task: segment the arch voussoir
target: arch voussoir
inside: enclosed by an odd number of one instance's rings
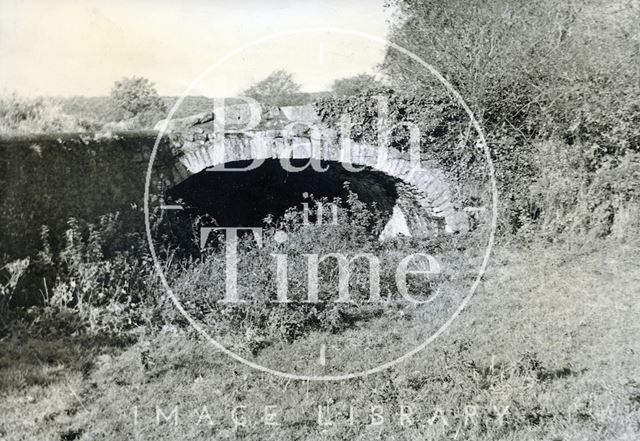
[[[248,135],[236,135],[196,142],[184,142],[178,150],[183,153],[178,155],[179,169],[194,174],[206,169],[226,163],[237,161],[265,159],[312,159],[347,163],[361,167],[365,166],[385,173],[414,188],[412,195],[414,203],[423,213],[423,218],[416,214],[416,224],[423,225],[430,218],[443,219],[447,231],[453,232],[464,230],[467,224],[462,212],[455,209],[448,184],[442,171],[432,168],[424,168],[412,162],[408,153],[392,148],[382,150],[370,144],[351,142],[346,149],[340,142],[306,136],[296,136],[288,137],[268,132],[252,132]]]

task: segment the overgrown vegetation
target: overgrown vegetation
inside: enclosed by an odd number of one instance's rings
[[[639,417],[637,298],[640,167],[640,5],[633,1],[611,5],[603,1],[557,2],[390,0],[396,11],[390,39],[430,62],[461,92],[486,132],[497,175],[500,207],[499,247],[475,302],[465,311],[464,322],[441,337],[433,350],[424,351],[398,369],[350,382],[315,385],[262,376],[215,352],[195,333],[161,286],[142,235],[119,236],[119,216],[104,216],[96,225],[72,218],[59,247],[44,228],[40,255],[5,264],[0,275],[0,395],[7,422],[0,423],[0,438],[19,439],[12,430],[62,439],[129,438],[143,434],[150,439],[265,437],[260,405],[282,406],[281,427],[267,435],[284,439],[317,438],[548,439],[637,439]],[[303,212],[292,209],[281,219],[266,219],[260,247],[252,235],[240,237],[238,271],[242,276],[238,294],[247,303],[231,305],[220,304],[226,284],[223,236],[212,237],[204,252],[180,256],[170,245],[159,250],[163,270],[182,306],[200,326],[243,357],[276,368],[303,360],[301,371],[321,374],[379,364],[376,347],[389,356],[421,341],[447,319],[477,273],[483,243],[482,231],[417,241],[408,238],[379,242],[380,214],[352,196],[341,205],[338,226],[302,223]],[[342,114],[350,115],[354,140],[377,144],[380,98],[388,105],[385,134],[392,146],[405,150],[411,137],[406,122],[420,128],[420,148],[432,164],[446,171],[461,205],[488,206],[490,199],[483,156],[466,115],[419,65],[390,49],[382,66],[389,88],[362,76],[334,83],[336,96],[315,99],[323,123],[336,127]],[[92,126],[52,111],[49,102],[12,97],[0,103],[1,130],[11,132],[82,130]],[[341,269],[334,258],[319,265],[320,303],[304,303],[308,290],[307,254],[371,253],[380,258],[381,303],[370,302],[370,268],[364,258],[353,262],[348,286],[352,303],[335,302]],[[399,302],[394,271],[400,259],[411,252],[429,252],[448,264],[438,277],[410,279],[410,287],[422,300],[443,299],[433,310],[407,306]],[[409,425],[387,424],[380,428],[367,423],[367,416],[352,423],[348,406],[387,405],[392,419],[406,402],[428,404],[425,418]],[[43,307],[16,312],[8,305],[26,267],[35,265],[44,268]],[[163,107],[150,84],[141,80],[132,91],[114,94],[122,100],[119,119],[133,119]],[[184,418],[178,428],[156,423],[155,404],[169,410],[177,403],[195,403],[189,410],[196,413],[214,400],[210,420],[200,425]],[[246,93],[281,104],[300,88],[286,72],[278,72]],[[298,302],[274,303],[279,294],[275,255],[285,251],[288,259],[288,298]],[[227,414],[237,405],[254,405],[252,424],[235,428]],[[329,336],[342,351],[334,351],[331,367],[316,363],[317,351]],[[317,425],[318,405],[333,406],[334,426]],[[468,424],[463,408],[476,404],[486,411],[479,422]],[[140,410],[137,421],[121,415],[123,406]],[[210,102],[192,98],[193,109]],[[286,242],[275,240],[276,232],[286,232]],[[14,409],[29,409],[31,420]],[[429,424],[437,407],[443,414]],[[16,350],[27,336],[25,351]]]
[[[89,130],[95,127],[95,123],[87,119],[68,115],[61,110],[61,106],[52,99],[19,97],[16,93],[5,97],[0,97],[0,134],[26,134],[46,132],[77,132]]]
[[[337,223],[329,218],[319,225],[314,217],[307,223],[303,210],[291,209],[280,219],[266,218],[260,245],[252,235],[241,236],[238,248],[238,273],[242,275],[238,295],[245,303],[230,305],[219,303],[224,298],[226,266],[224,233],[212,238],[204,251],[184,254],[185,247],[174,241],[199,240],[198,228],[194,227],[193,235],[173,236],[170,226],[158,219],[154,222],[159,230],[155,233],[170,247],[159,245],[158,251],[166,277],[186,311],[217,335],[235,336],[246,341],[245,349],[254,353],[263,347],[278,341],[292,342],[314,331],[340,332],[403,302],[396,288],[396,269],[401,259],[413,252],[440,254],[464,239],[441,236],[428,242],[405,240],[380,242],[378,238],[383,227],[382,216],[375,206],[368,207],[351,191],[346,201],[335,200]],[[41,292],[49,314],[76,315],[81,325],[76,331],[85,334],[118,334],[141,326],[158,329],[170,324],[183,328],[189,325],[167,296],[157,277],[145,238],[139,232],[120,237],[121,221],[117,215],[106,215],[96,225],[70,218],[63,243],[52,246],[47,228],[42,231],[42,249],[33,262],[46,277]],[[309,294],[308,282],[312,265],[307,260],[307,255],[327,256],[333,253],[342,254],[347,260],[362,255],[345,266],[334,256],[318,263],[318,302],[304,304]],[[429,299],[440,281],[451,276],[443,275],[435,278],[408,277],[408,287],[417,300]],[[288,303],[279,303],[276,254],[287,255]],[[338,292],[343,271],[348,280],[348,300],[340,302]],[[287,237],[283,244],[273,238],[284,233]],[[20,275],[12,270],[11,288]],[[199,218],[196,223],[201,227],[209,225]],[[372,263],[364,255],[379,259]],[[379,275],[378,281],[373,276],[374,268]],[[329,200],[315,201],[327,205]],[[427,264],[418,260],[419,268]],[[373,289],[371,280],[378,283]]]
[[[637,243],[624,246],[595,242],[593,248],[568,250],[560,245],[498,251],[481,295],[467,316],[429,350],[421,352],[399,368],[347,382],[314,383],[294,382],[260,374],[219,354],[203,340],[191,336],[187,328],[167,326],[160,332],[140,328],[130,342],[83,336],[70,336],[69,329],[60,330],[60,323],[40,314],[32,315],[26,340],[24,330],[0,341],[1,408],[5,417],[0,424],[0,432],[7,440],[20,439],[24,433],[40,439],[79,439],[140,437],[145,439],[226,439],[276,436],[281,439],[295,439],[312,435],[337,440],[347,437],[412,439],[425,436],[440,440],[462,437],[481,440],[524,439],[637,439],[639,411],[636,354],[638,342],[630,333],[639,331],[634,319],[639,310],[628,287],[635,278]],[[380,332],[424,326],[423,317],[386,314],[369,319],[369,325]],[[364,333],[337,333],[337,343],[345,348],[363,346]],[[231,414],[237,406],[245,406],[247,426],[235,426]],[[371,406],[383,406],[384,423],[378,426],[371,424]],[[178,406],[177,420],[155,422],[158,406],[167,415]],[[265,405],[275,412],[279,426],[273,427],[264,424]],[[316,348],[323,340],[320,333],[313,333],[299,341]],[[400,424],[399,415],[401,406],[412,406],[413,420]],[[272,364],[278,361],[267,347],[260,352],[261,362]],[[335,423],[327,428],[318,423],[319,405],[324,417]],[[612,325],[621,320],[631,325],[624,332]],[[375,363],[377,355],[367,354],[364,362]],[[350,405],[355,409],[354,422],[349,422]],[[210,417],[199,418],[206,409]],[[615,258],[615,264],[602,264]]]
[[[352,96],[359,95],[368,91],[382,88],[382,83],[376,79],[376,77],[370,74],[362,73],[352,77],[342,78],[334,81],[331,87],[331,91],[338,96]]]
[[[522,3],[509,1],[451,2],[397,0],[389,3],[398,9],[390,39],[426,60],[440,71],[464,97],[485,130],[494,161],[499,185],[501,232],[529,235],[534,231],[551,239],[568,232],[567,238],[577,232],[604,236],[612,232],[613,225],[637,211],[640,162],[640,109],[636,98],[640,92],[640,46],[636,43],[640,29],[640,6],[635,2],[623,2],[617,7],[595,0],[559,3],[545,0]],[[466,116],[438,82],[421,65],[390,47],[382,67],[392,84],[392,89],[377,89],[359,95],[318,101],[317,106],[324,121],[334,126],[342,113],[352,116],[354,137],[370,142],[377,142],[376,120],[378,116],[376,95],[389,102],[388,125],[393,128],[390,144],[402,147],[407,145],[408,129],[402,123],[415,124],[421,131],[421,147],[428,157],[434,157],[459,187],[474,187],[486,173],[485,164]],[[462,198],[478,198],[472,192]]]
[[[0,134],[5,135],[94,131],[105,130],[131,130],[152,129],[156,122],[165,116],[165,102],[158,94],[153,84],[148,79],[140,77],[131,77],[116,81],[109,97],[33,98],[22,97],[14,93],[0,98]]]

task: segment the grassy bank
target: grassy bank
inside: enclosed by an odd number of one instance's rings
[[[86,338],[33,333],[39,325],[13,332],[1,341],[2,419],[0,438],[7,440],[30,439],[325,439],[444,439],[519,440],[636,439],[640,434],[640,369],[636,360],[640,348],[637,295],[640,285],[637,257],[639,245],[602,241],[579,247],[558,245],[516,249],[502,245],[495,253],[484,283],[464,313],[435,344],[398,367],[362,379],[324,383],[284,380],[252,370],[228,358],[186,330],[168,328],[156,335],[141,333],[132,343],[95,340],[89,345]],[[399,318],[382,314],[366,324],[382,334],[398,327],[409,330],[423,325],[421,316]],[[320,335],[311,333],[291,344],[317,347]],[[265,347],[257,358],[266,364],[279,348]],[[356,332],[343,332],[339,337],[344,345],[356,344]],[[234,407],[236,420],[246,426],[234,427]]]

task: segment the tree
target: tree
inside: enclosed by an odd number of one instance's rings
[[[124,118],[130,118],[145,114],[155,114],[163,112],[166,110],[165,106],[157,92],[153,83],[147,79],[142,77],[131,77],[116,81],[111,91],[110,95],[115,107],[124,112]]]
[[[253,98],[265,104],[277,105],[281,103],[283,97],[299,93],[301,89],[301,85],[296,83],[292,74],[283,70],[276,70],[270,74],[264,79],[254,84],[243,92],[243,95]]]
[[[390,31],[390,40],[416,54],[433,66],[459,91],[484,127],[494,161],[503,213],[514,231],[539,219],[563,219],[558,230],[575,228],[576,222],[610,224],[613,214],[611,200],[632,200],[617,183],[607,182],[600,196],[589,190],[589,204],[583,204],[577,196],[571,202],[553,195],[578,195],[605,177],[605,172],[640,151],[640,113],[636,104],[640,86],[640,53],[637,37],[640,33],[639,9],[631,4],[612,13],[611,3],[595,0],[560,2],[553,0],[448,0],[390,0],[390,4],[397,9]],[[382,68],[398,90],[417,95],[421,92],[442,98],[444,89],[419,64],[399,51],[388,48]],[[570,215],[553,207],[572,206],[589,208]],[[582,158],[581,166],[563,160],[563,151]],[[632,174],[620,169],[614,172],[629,182],[636,181]],[[580,169],[582,180],[567,173],[574,169]],[[543,190],[532,191],[532,181]],[[588,220],[587,212],[599,217]]]
[[[359,95],[364,92],[377,89],[383,86],[379,81],[377,81],[373,75],[363,73],[352,77],[335,80],[332,86],[332,91],[339,96],[350,96]]]
[[[528,105],[532,102],[539,103],[542,95],[555,99],[555,92],[549,88],[549,79],[559,80],[571,75],[575,67],[571,61],[573,56],[567,34],[580,34],[576,31],[578,7],[572,2],[558,2],[551,0],[533,0],[526,2],[514,0],[483,0],[475,2],[464,0],[441,1],[437,0],[393,0],[392,4],[398,9],[398,15],[391,28],[390,40],[412,51],[438,69],[455,87],[479,116],[493,118],[498,125],[506,120],[515,125],[514,117],[522,117],[523,109],[537,108],[540,104]],[[418,63],[394,49],[388,49],[382,68],[402,90],[413,88],[434,91],[443,90]]]

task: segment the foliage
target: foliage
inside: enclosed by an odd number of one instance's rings
[[[599,99],[599,90],[620,91],[621,84],[634,85],[637,72],[632,66],[640,55],[632,37],[638,30],[637,15],[639,11],[631,5],[619,15],[612,14],[605,5],[593,0],[582,2],[554,2],[550,0],[537,0],[530,2],[516,2],[509,0],[469,2],[460,0],[444,3],[436,1],[397,0],[390,2],[400,10],[392,30],[391,39],[429,62],[441,72],[462,95],[485,125],[490,125],[492,129],[504,126],[527,137],[568,129],[572,122],[565,112],[585,99]],[[390,48],[383,67],[398,88],[424,89],[438,93],[437,82],[412,60]]]
[[[128,119],[135,118],[139,126],[149,126],[149,120],[161,118],[166,109],[165,105],[156,90],[154,84],[144,77],[126,77],[119,81],[116,81],[111,91],[110,95],[115,107],[123,112],[124,118]]]
[[[130,437],[141,432],[155,439],[176,437],[174,428],[143,417],[144,403],[181,401],[210,406],[205,388],[221,398],[212,411],[215,425],[184,424],[179,429],[194,439],[258,435],[265,424],[234,428],[226,410],[244,402],[260,414],[264,405],[282,404],[283,437],[301,438],[316,430],[327,438],[370,437],[366,416],[354,423],[348,420],[350,405],[384,403],[395,415],[398,403],[424,403],[429,410],[442,407],[451,424],[428,423],[427,411],[408,427],[386,424],[374,429],[379,436],[413,439],[417,437],[482,439],[637,438],[640,389],[634,378],[635,328],[612,332],[612,323],[632,323],[637,314],[637,246],[594,240],[594,254],[581,239],[611,234],[627,209],[638,228],[640,176],[637,27],[640,21],[616,16],[616,26],[605,25],[612,17],[597,2],[555,4],[551,2],[392,0],[402,11],[391,38],[431,61],[463,93],[488,133],[499,185],[503,231],[552,240],[578,236],[579,253],[570,252],[568,244],[528,244],[525,250],[498,248],[483,282],[486,294],[458,319],[467,321],[441,336],[431,350],[421,352],[403,368],[348,382],[321,384],[288,382],[250,374],[248,368],[204,350],[159,285],[143,239],[136,236],[120,237],[119,216],[106,216],[94,224],[71,219],[60,251],[52,251],[45,228],[42,251],[36,259],[13,262],[2,269],[7,283],[0,284],[0,313],[4,310],[27,265],[49,266],[57,277],[50,290],[45,287],[46,309],[26,312],[43,341],[0,336],[0,383],[7,423],[0,427],[0,436],[20,437],[33,430],[32,439]],[[306,297],[305,254],[339,252],[349,255],[370,252],[381,257],[382,297],[394,299],[393,271],[400,251],[456,252],[456,276],[415,284],[428,296],[443,285],[448,288],[442,298],[450,304],[476,273],[464,266],[468,251],[452,236],[418,242],[379,243],[380,215],[352,195],[343,203],[337,227],[302,224],[302,212],[291,209],[282,220],[267,219],[261,248],[248,235],[240,240],[241,296],[248,304],[233,306],[219,304],[225,283],[224,249],[215,238],[202,256],[178,260],[169,252],[162,253],[166,274],[186,310],[209,331],[243,345],[239,353],[247,352],[277,368],[279,358],[267,347],[320,347],[329,332],[341,349],[355,348],[356,357],[341,360],[346,371],[353,371],[362,357],[368,365],[378,365],[378,352],[369,350],[374,337],[420,336],[445,311],[435,307],[428,321],[415,310],[400,315],[393,305],[368,304],[368,266],[354,263],[349,286],[355,305],[335,304],[338,265],[331,260],[320,266],[322,304],[272,303],[277,291],[272,254],[287,251],[290,265],[289,298],[299,300]],[[403,122],[419,126],[421,152],[448,175],[468,203],[485,168],[466,116],[410,62],[390,53],[384,63],[396,90],[366,90],[317,102],[322,121],[334,127],[344,112],[353,119],[352,136],[360,142],[378,143],[376,95],[389,103],[385,132],[393,146],[406,150],[409,134]],[[95,374],[89,372],[95,353],[85,343],[74,346],[50,337],[75,334],[83,326],[92,333],[155,330],[150,342],[146,336],[115,360],[101,355]],[[4,126],[21,131],[64,126],[36,104],[6,106]],[[331,400],[335,424],[318,429],[310,396],[321,405]],[[476,425],[459,413],[471,403],[491,410]],[[140,411],[140,420],[115,418],[127,404]],[[504,425],[496,426],[495,406],[510,406]],[[277,231],[288,233],[284,245],[274,240]]]
[[[238,274],[242,275],[239,285],[239,297],[247,303],[235,305],[221,303],[225,289],[225,264],[223,238],[219,237],[201,259],[184,264],[175,263],[173,270],[169,272],[170,282],[189,314],[208,325],[213,333],[221,335],[238,335],[247,342],[245,349],[255,353],[265,346],[281,340],[291,342],[314,330],[338,332],[381,312],[383,305],[368,302],[370,285],[369,268],[366,259],[362,258],[353,262],[350,267],[349,291],[354,303],[337,303],[338,262],[333,258],[319,264],[319,303],[305,303],[308,293],[307,280],[308,276],[306,254],[325,255],[331,253],[341,253],[350,259],[357,254],[369,253],[381,258],[381,296],[387,302],[397,301],[395,289],[395,270],[399,257],[385,249],[377,239],[383,227],[380,215],[375,207],[368,207],[351,192],[347,201],[332,201],[338,206],[344,206],[338,212],[338,224],[304,224],[302,210],[289,210],[281,220],[267,219],[263,233],[263,244],[260,248],[251,235],[242,238],[239,245]],[[290,303],[276,303],[277,287],[274,254],[287,254]],[[170,303],[165,321],[180,323],[184,321]],[[278,231],[287,233],[287,240],[283,245],[273,238]],[[328,200],[316,201],[327,205]]]
[[[300,93],[301,87],[294,79],[293,74],[289,73],[284,70],[276,70],[270,74],[264,79],[257,82],[244,91],[242,95],[256,99],[263,104],[272,105],[282,105],[282,101],[288,96]]]
[[[403,150],[407,150],[410,136],[408,124],[416,125],[420,131],[420,146],[431,149],[445,148],[455,130],[463,126],[461,113],[452,103],[425,95],[410,95],[400,94],[390,89],[364,91],[359,95],[335,98],[331,97],[318,100],[315,104],[318,113],[323,122],[332,127],[338,127],[341,116],[346,115],[350,118],[351,128],[351,138],[355,141],[377,145],[381,145],[380,133],[388,139],[388,146]],[[379,102],[386,103],[387,111],[386,120],[378,111]],[[384,128],[379,132],[378,124],[383,124]]]
[[[6,280],[0,282],[0,318],[4,318],[6,315],[13,295],[20,279],[25,274],[30,262],[29,257],[24,259],[19,259],[8,263],[1,268],[0,271]]]
[[[453,190],[458,191],[455,199],[464,204],[477,204],[470,199],[484,199],[486,204],[487,195],[478,192],[478,183],[486,181],[486,170],[484,165],[483,152],[475,147],[476,135],[462,110],[449,99],[426,94],[403,94],[390,89],[367,90],[359,95],[324,98],[316,101],[315,107],[323,123],[330,127],[337,128],[343,115],[349,116],[351,125],[351,139],[373,145],[382,145],[386,138],[387,145],[405,152],[410,144],[410,126],[419,129],[419,146],[423,159],[432,166],[438,167],[444,170]],[[385,114],[380,114],[379,109],[380,102],[386,107]]]
[[[65,113],[77,117],[84,117],[102,124],[117,121],[123,119],[123,111],[116,108],[115,104],[109,96],[96,96],[92,97],[82,96],[71,96],[69,97],[57,97],[52,99],[61,109]]]
[[[640,385],[634,380],[637,367],[638,327],[624,324],[635,324],[638,312],[636,275],[638,243],[598,241],[585,250],[583,244],[574,251],[564,244],[538,244],[532,248],[498,247],[484,281],[487,295],[472,304],[441,337],[398,367],[357,379],[332,382],[285,381],[272,375],[263,375],[220,353],[205,340],[173,326],[152,334],[138,329],[138,342],[128,345],[99,337],[71,337],[69,332],[47,333],[50,325],[44,317],[40,335],[18,332],[0,340],[0,380],[2,424],[6,439],[126,439],[137,436],[144,439],[171,440],[179,437],[193,440],[252,438],[269,439],[275,429],[264,424],[265,407],[275,412],[279,439],[306,439],[311,434],[334,440],[375,437],[383,439],[470,439],[488,441],[511,439],[638,439]],[[282,360],[277,353],[294,354],[307,347],[311,354],[301,361],[322,374],[336,366],[342,372],[353,372],[362,365],[377,366],[386,354],[371,345],[372,337],[402,335],[397,345],[407,342],[413,330],[422,330],[430,324],[421,317],[394,313],[374,318],[354,331],[332,335],[325,368],[318,365],[316,348],[327,342],[325,334],[311,333],[293,344],[265,348],[252,362],[289,371],[294,363]],[[234,426],[232,412],[237,406],[246,406],[247,426]],[[384,406],[384,424],[371,427],[371,406]],[[400,424],[398,416],[404,403],[415,412],[412,423]],[[172,420],[156,422],[157,407],[167,415],[177,407],[176,426]],[[318,427],[319,406],[334,425]],[[135,409],[136,417],[123,418],[123,409]],[[43,316],[34,310],[31,321]],[[461,283],[450,290],[464,289]]]
[[[382,84],[372,75],[363,73],[351,77],[339,79],[334,81],[331,88],[332,92],[338,96],[349,96],[358,95],[370,90],[375,90],[382,89]]]
[[[58,104],[50,99],[21,97],[14,93],[6,97],[0,98],[0,134],[10,135],[15,134],[54,132],[76,132],[89,130],[95,127],[95,124],[84,117],[71,116],[63,112]]]
[[[529,209],[537,211],[527,213],[532,218],[536,218],[540,235],[551,240],[561,234],[567,237],[584,237],[587,233],[596,236],[605,236],[611,233],[618,216],[625,210],[640,200],[640,156],[629,152],[622,156],[601,164],[594,174],[590,172],[594,157],[598,154],[595,148],[590,149],[578,144],[567,145],[557,140],[543,141],[537,148],[540,153],[534,163],[534,180],[529,189]]]
[[[181,257],[175,252],[158,251],[167,280],[189,314],[206,325],[214,334],[239,335],[246,343],[245,349],[253,353],[279,340],[292,342],[315,330],[341,332],[373,317],[402,300],[396,290],[395,271],[400,260],[410,252],[441,251],[437,241],[415,244],[380,242],[378,237],[383,228],[383,218],[375,206],[369,208],[350,191],[347,201],[335,200],[339,223],[333,224],[327,219],[320,225],[313,216],[305,224],[303,211],[291,209],[280,219],[267,218],[262,232],[263,244],[259,247],[252,236],[240,237],[238,271],[242,276],[238,295],[247,303],[232,305],[221,303],[226,287],[225,249],[221,237],[212,238],[211,244],[201,256]],[[118,215],[102,217],[96,225],[70,218],[63,248],[57,253],[52,252],[47,230],[43,229],[43,247],[34,263],[51,269],[56,279],[44,290],[45,305],[57,311],[69,311],[76,315],[89,333],[119,332],[142,325],[158,329],[168,325],[189,326],[159,285],[145,241],[135,234],[123,239],[131,246],[123,248],[118,234],[122,227]],[[308,293],[308,270],[305,254],[325,255],[340,252],[349,260],[357,254],[371,254],[380,260],[380,293],[383,303],[370,302],[370,267],[366,258],[362,257],[350,263],[349,292],[352,302],[337,303],[340,261],[331,257],[319,264],[319,303],[305,303]],[[274,254],[286,253],[289,267],[289,303],[278,303]],[[409,277],[408,283],[410,291],[428,297],[434,288],[430,279]],[[276,232],[286,232],[288,238],[284,244],[274,240]],[[316,201],[327,205],[328,200]]]
[[[640,29],[640,8],[633,2],[618,10],[596,0],[562,3],[543,0],[516,2],[508,0],[469,2],[458,0],[449,2],[406,0],[390,0],[397,13],[392,22],[391,40],[415,53],[435,67],[464,97],[485,130],[495,166],[499,192],[501,232],[526,231],[552,217],[568,215],[555,204],[544,204],[538,194],[531,193],[531,184],[546,180],[540,169],[544,155],[555,154],[545,163],[558,176],[561,172],[563,148],[586,160],[581,166],[579,184],[593,189],[594,205],[605,207],[608,201],[619,200],[622,205],[631,200],[617,192],[620,187],[604,183],[603,176],[613,176],[627,169],[621,164],[640,151],[640,108],[635,98],[640,92],[640,72],[636,67],[640,58],[640,49],[635,39]],[[434,152],[439,165],[445,168],[455,186],[467,186],[482,176],[484,161],[474,149],[475,134],[466,128],[467,118],[456,107],[437,80],[415,61],[389,47],[382,69],[388,76],[396,92],[390,96],[390,123],[411,122],[420,126],[422,152]],[[348,113],[354,122],[352,137],[369,141],[376,138],[374,93],[369,91],[348,99],[318,100],[318,107],[324,121],[335,126],[340,114]],[[613,214],[606,216],[592,210],[593,220],[584,222],[603,233],[610,230]],[[407,143],[407,130],[396,129],[390,141],[402,149]],[[546,141],[566,144],[551,150],[541,149]],[[581,231],[585,229],[559,228],[563,231]],[[471,193],[462,199],[477,197]]]
[[[130,245],[126,251],[118,247],[118,236],[123,229],[117,214],[102,216],[97,224],[88,223],[74,218],[69,219],[68,226],[65,236],[64,248],[56,254],[52,253],[47,230],[43,229],[43,248],[38,257],[38,264],[51,268],[56,276],[55,281],[50,291],[45,290],[45,305],[64,310],[72,310],[80,317],[90,332],[116,332],[137,324],[144,323],[150,310],[143,308],[143,303],[149,299],[146,294],[152,285],[151,275],[153,271],[149,256],[144,251],[145,244],[141,238],[130,235],[127,239]]]

